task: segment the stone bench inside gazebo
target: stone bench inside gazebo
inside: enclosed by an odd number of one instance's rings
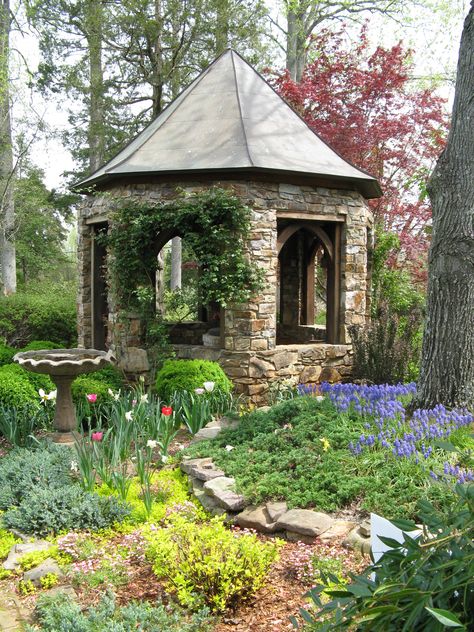
[[[148,371],[148,359],[140,341],[138,325],[131,314],[127,340],[114,338],[113,297],[107,295],[105,250],[95,237],[107,228],[116,196],[148,201],[173,200],[184,191],[190,193],[217,186],[229,190],[252,208],[248,253],[253,264],[264,271],[265,285],[261,293],[247,304],[221,310],[219,322],[205,317],[212,310],[200,309],[200,321],[176,324],[169,330],[177,358],[204,358],[218,361],[239,391],[257,403],[264,402],[271,381],[293,378],[306,384],[348,378],[351,370],[351,349],[348,327],[365,323],[369,313],[370,263],[373,218],[366,200],[381,196],[379,184],[373,177],[344,160],[315,134],[256,71],[232,49],[220,56],[117,156],[75,187],[87,193],[80,210],[79,231],[80,290],[79,295],[79,344],[100,349],[113,346],[125,370],[133,374]]]

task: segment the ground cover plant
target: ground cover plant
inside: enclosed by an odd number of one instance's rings
[[[272,499],[285,499],[291,507],[314,507],[324,511],[335,511],[348,508],[379,513],[387,517],[415,517],[417,500],[428,497],[437,507],[442,507],[451,494],[449,486],[441,484],[438,478],[453,482],[472,479],[470,455],[468,449],[450,447],[457,443],[466,448],[473,447],[470,436],[473,415],[464,411],[448,411],[441,407],[428,411],[417,411],[410,418],[405,409],[414,391],[414,385],[382,386],[365,387],[349,384],[345,385],[323,385],[321,391],[302,387],[299,395],[264,412],[257,411],[245,416],[237,429],[226,430],[215,440],[190,447],[187,452],[191,456],[211,456],[216,464],[237,481],[238,488],[253,504]]]
[[[97,606],[90,607],[85,610],[68,596],[64,594],[53,596],[45,596],[39,599],[37,607],[37,615],[39,626],[27,626],[27,632],[33,632],[40,629],[46,632],[130,632],[137,630],[144,632],[205,632],[210,630],[208,613],[203,610],[191,616],[175,607],[165,607],[162,603],[133,602],[121,607],[117,604],[113,593],[106,593]]]

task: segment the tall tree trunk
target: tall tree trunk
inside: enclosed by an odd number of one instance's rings
[[[173,237],[171,244],[171,271],[170,288],[172,291],[181,288],[182,280],[181,276],[182,262],[182,241],[180,237]]]
[[[230,4],[229,0],[219,0],[217,5],[216,20],[216,27],[215,36],[216,46],[215,55],[217,56],[223,53],[229,45],[229,31],[230,9]]]
[[[286,66],[293,81],[300,82],[306,62],[307,54],[307,35],[304,24],[304,19],[305,15],[303,10],[298,11],[296,6],[290,6],[287,11],[287,31],[286,54]]]
[[[430,407],[439,402],[447,406],[464,406],[474,409],[474,97],[474,0],[472,0],[470,10],[464,24],[459,55],[452,123],[446,148],[440,157],[429,182],[428,191],[433,205],[433,228],[432,241],[429,254],[427,318],[423,342],[422,363],[418,395],[415,402],[417,406]]]
[[[16,292],[16,258],[15,245],[13,237],[15,218],[12,184],[14,175],[12,137],[10,111],[9,76],[9,40],[11,19],[10,12],[9,0],[0,0],[0,221],[0,240],[3,289],[4,294],[8,295]]]
[[[162,0],[155,0],[154,5],[154,17],[156,25],[156,36],[153,45],[153,51],[152,96],[152,119],[156,118],[163,109],[163,55],[162,32],[163,25],[162,10]]]
[[[87,6],[86,24],[88,45],[89,63],[90,90],[89,113],[89,164],[91,172],[95,171],[104,163],[105,155],[105,122],[104,99],[104,77],[102,59],[103,32],[103,7],[102,0],[89,0]]]

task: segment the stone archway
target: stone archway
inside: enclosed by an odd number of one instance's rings
[[[337,344],[339,335],[339,315],[341,299],[340,292],[340,270],[341,256],[340,252],[341,228],[339,224],[306,222],[293,222],[281,228],[277,240],[277,250],[279,258],[279,308],[280,338],[286,344],[290,342],[323,341]],[[318,250],[323,250],[322,265],[326,272],[326,318],[324,331],[315,327],[315,258]]]

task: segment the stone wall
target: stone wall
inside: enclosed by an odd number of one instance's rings
[[[249,396],[254,403],[265,402],[271,385],[279,382],[315,384],[325,381],[336,382],[346,379],[350,376],[352,363],[352,345],[334,345],[321,343],[306,345],[282,345],[273,350],[254,352],[230,352],[226,350],[205,349],[186,345],[175,345],[176,358],[189,359],[202,358],[218,362],[235,385],[237,392]]]
[[[143,201],[171,200],[178,195],[177,189],[191,193],[214,186],[225,188],[242,198],[251,208],[251,232],[248,243],[248,254],[255,266],[264,271],[265,287],[261,294],[247,304],[235,305],[224,313],[224,350],[218,351],[196,346],[176,347],[179,357],[191,352],[193,357],[208,357],[217,353],[220,362],[240,392],[247,394],[255,401],[261,401],[271,381],[289,377],[311,382],[328,378],[340,379],[349,375],[351,361],[348,328],[351,324],[363,324],[366,318],[368,289],[367,232],[372,223],[372,216],[364,199],[358,192],[346,190],[271,182],[215,180],[200,183],[195,181],[134,183],[116,185],[104,195],[88,196],[84,201],[80,212],[78,254],[80,271],[79,290],[79,345],[88,347],[92,342],[91,315],[91,250],[94,222],[106,221],[108,212],[114,206],[114,197],[133,197]],[[281,349],[276,346],[276,324],[277,244],[278,222],[316,220],[322,222],[339,222],[343,226],[342,233],[341,290],[339,303],[340,321],[339,345],[286,345]],[[118,333],[113,304],[113,297],[109,297],[109,345],[114,346],[119,356],[129,345],[124,328]],[[182,342],[189,342],[189,335],[183,337]]]

